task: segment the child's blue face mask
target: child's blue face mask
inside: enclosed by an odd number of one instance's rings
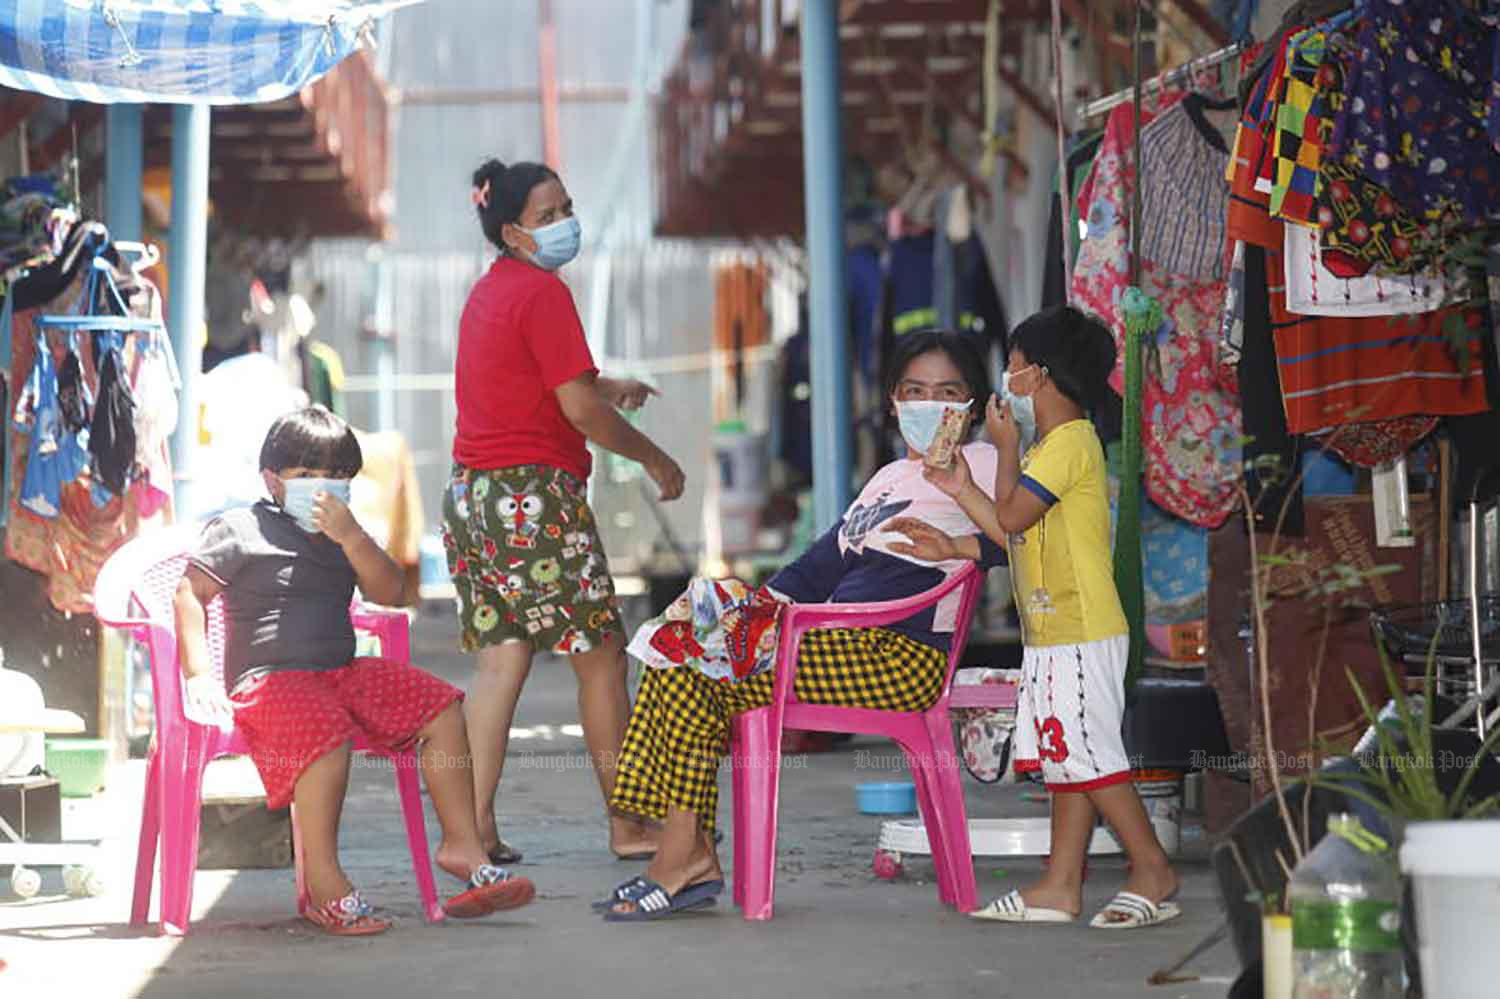
[[[313,518],[314,498],[318,492],[325,492],[347,506],[350,500],[351,479],[303,477],[283,478],[284,494],[280,505],[283,511],[294,519],[300,528],[309,533],[317,533],[319,529]]]

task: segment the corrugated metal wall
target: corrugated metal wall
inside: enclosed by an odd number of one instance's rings
[[[316,243],[300,265],[300,281],[325,286],[316,334],[339,350],[349,371],[347,398],[350,419],[358,426],[383,429],[382,393],[393,428],[402,431],[414,452],[428,524],[436,526],[448,466],[454,422],[452,375],[458,321],[468,291],[490,259],[489,253],[418,252],[347,242]],[[714,267],[745,252],[733,246],[683,242],[653,241],[619,247],[609,254],[586,253],[564,270],[602,368],[609,373],[647,378],[663,390],[639,415],[639,426],[678,460],[689,476],[683,500],[661,507],[673,536],[695,562],[703,544],[703,508],[708,474],[716,372],[711,357],[714,315]],[[639,467],[604,455],[598,461],[592,485],[608,553],[621,572],[655,561],[665,572],[677,569],[674,552],[642,491]],[[775,389],[772,352],[762,352],[747,368],[747,418],[753,430],[767,431]],[[779,341],[795,329],[797,283],[794,257],[777,257],[772,306],[773,333]],[[385,343],[360,335],[367,316],[383,316],[377,323],[395,335]],[[383,369],[381,353],[391,352]],[[599,298],[607,281],[607,299]]]

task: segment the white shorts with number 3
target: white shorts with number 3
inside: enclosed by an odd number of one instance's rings
[[[1124,679],[1128,663],[1129,637],[1122,635],[1088,643],[1025,648],[1023,657],[1013,749],[1016,773],[1040,772],[1049,790],[1082,792],[1129,781],[1132,775],[1121,732],[1124,707]]]

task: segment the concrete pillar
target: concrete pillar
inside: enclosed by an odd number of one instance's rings
[[[143,238],[142,201],[143,179],[143,105],[115,104],[106,109],[106,167],[105,192],[106,224],[113,240],[138,241]]]
[[[803,4],[801,26],[801,74],[807,243],[809,262],[809,314],[810,318],[815,520],[818,532],[829,529],[843,513],[851,500],[852,426],[842,187],[843,161],[838,10],[838,0],[808,0]]]
[[[183,384],[179,399],[179,422],[173,438],[173,459],[178,481],[177,500],[179,516],[193,517],[192,487],[199,428],[198,388],[202,380],[201,359],[204,330],[211,108],[205,105],[178,105],[173,108],[172,153],[172,200],[169,254],[169,327]]]

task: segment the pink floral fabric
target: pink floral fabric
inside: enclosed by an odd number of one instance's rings
[[[1174,515],[1200,527],[1219,527],[1236,505],[1235,483],[1239,474],[1241,421],[1238,399],[1225,390],[1217,361],[1217,343],[1227,287],[1223,280],[1195,281],[1160,269],[1143,260],[1140,275],[1141,289],[1161,304],[1166,320],[1147,342],[1143,423],[1147,492],[1153,502]],[[1093,169],[1092,199],[1087,208],[1087,235],[1081,246],[1072,284],[1072,300],[1077,306],[1098,315],[1113,331],[1120,354],[1110,384],[1123,395],[1125,325],[1119,302],[1129,283],[1129,208],[1134,180],[1129,158],[1133,127],[1130,107],[1124,105],[1113,113]]]

